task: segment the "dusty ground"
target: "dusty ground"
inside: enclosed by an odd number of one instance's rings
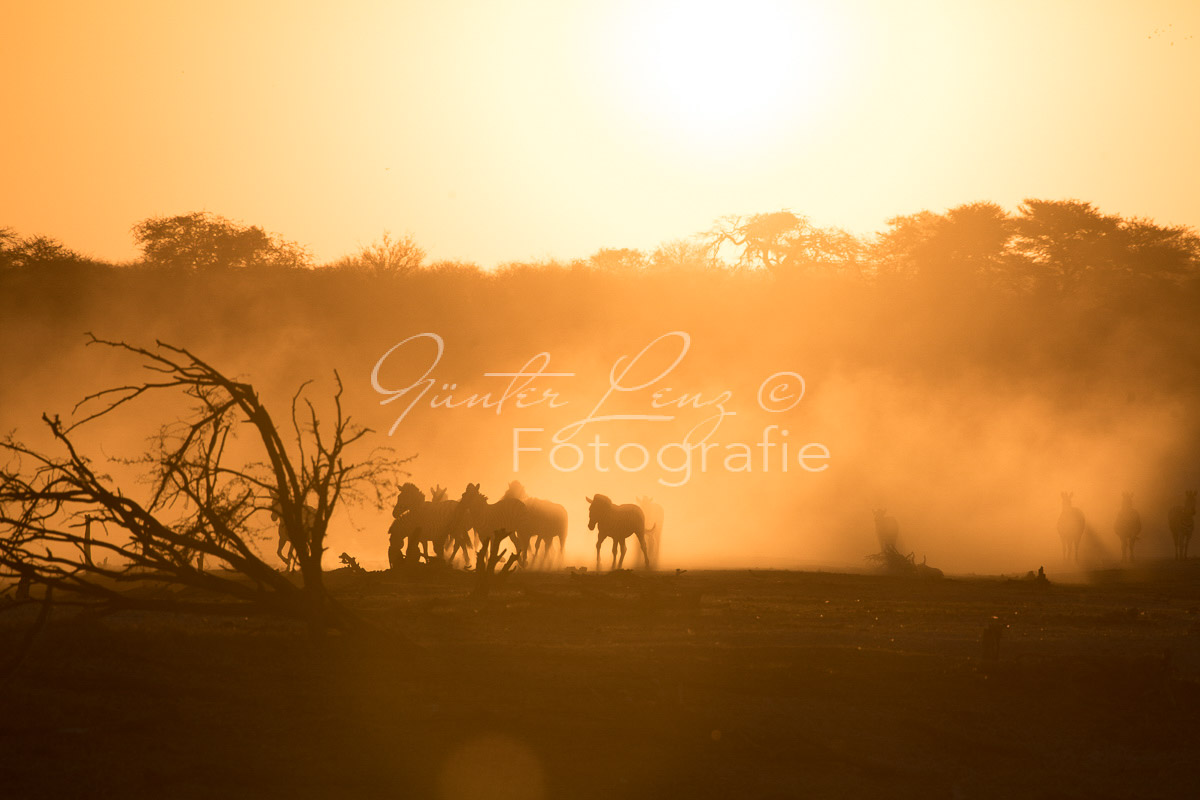
[[[342,601],[418,644],[331,637],[319,645],[289,623],[258,619],[184,618],[129,614],[86,620],[57,614],[26,661],[0,688],[0,796],[7,797],[655,797],[701,798],[788,797],[1195,797],[1200,790],[1200,564],[1098,574],[1087,586],[970,578],[928,582],[845,574],[743,571],[571,576],[563,573],[514,575],[484,604],[469,599],[470,575],[449,574],[400,585],[384,574],[330,576]],[[16,646],[30,616],[0,614],[0,654]],[[982,659],[981,634],[991,622],[1004,626],[997,662]]]

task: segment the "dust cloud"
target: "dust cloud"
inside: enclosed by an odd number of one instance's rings
[[[665,508],[662,567],[867,567],[863,557],[877,549],[871,510],[884,507],[900,523],[900,549],[954,573],[995,573],[1064,566],[1055,527],[1061,491],[1072,491],[1094,534],[1085,560],[1104,564],[1120,556],[1113,526],[1122,493],[1130,490],[1145,523],[1139,556],[1169,556],[1166,509],[1199,483],[1200,403],[1195,283],[1175,283],[1116,298],[1108,287],[1014,292],[973,284],[840,275],[792,276],[698,265],[610,272],[579,263],[515,265],[492,271],[447,264],[391,276],[333,269],[192,271],[103,266],[37,273],[7,271],[0,374],[0,425],[31,444],[46,444],[38,420],[42,411],[67,414],[84,394],[144,377],[131,359],[85,344],[84,331],[145,346],[160,338],[254,384],[281,421],[301,382],[319,403],[329,397],[339,374],[349,414],[374,430],[361,448],[393,447],[427,495],[436,483],[456,498],[470,481],[495,501],[516,478],[535,496],[562,503],[571,515],[565,563],[591,565],[596,555],[584,498],[602,492],[623,503],[648,495]],[[99,422],[83,441],[96,458],[137,455],[155,428],[183,411],[149,398],[133,412]],[[388,510],[355,506],[333,520],[330,553],[347,551],[371,568],[386,566]],[[432,336],[388,352],[418,334],[437,334],[444,349],[421,398],[415,388],[390,402],[378,390],[416,386],[438,351]],[[556,432],[594,413],[601,415],[673,417],[669,420],[613,419],[585,424],[554,454]],[[504,394],[521,370],[547,372],[526,383],[522,403],[510,396],[500,410],[479,403]],[[623,379],[634,391],[608,393],[615,368],[655,342]],[[804,380],[775,394],[782,411],[769,411],[772,378]],[[114,480],[128,484],[127,470],[110,464]],[[696,441],[714,443],[702,465]]]

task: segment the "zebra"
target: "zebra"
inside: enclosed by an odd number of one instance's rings
[[[1168,521],[1175,547],[1175,557],[1179,560],[1185,560],[1191,536],[1194,530],[1196,506],[1196,490],[1185,491],[1185,498],[1182,506],[1173,506],[1168,513]]]

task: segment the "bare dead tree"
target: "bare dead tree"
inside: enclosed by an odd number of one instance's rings
[[[322,424],[316,406],[305,397],[306,382],[293,396],[288,434],[281,432],[251,384],[231,379],[187,350],[158,341],[154,349],[90,337],[88,345],[118,349],[140,357],[152,378],[90,394],[74,408],[80,419],[68,425],[56,416],[42,415],[59,453],[43,453],[9,438],[0,443],[8,462],[0,472],[0,586],[22,580],[55,592],[59,602],[92,605],[107,610],[136,609],[240,613],[262,609],[306,620],[315,629],[350,626],[354,619],[325,591],[321,564],[328,523],[338,505],[350,501],[381,505],[407,473],[388,450],[376,450],[353,462],[345,454],[369,432],[343,413],[341,381],[336,372],[329,424]],[[146,454],[120,463],[141,468],[148,487],[141,501],[122,491],[77,448],[75,431],[155,392],[181,395],[192,404],[185,419],[161,427]],[[253,545],[266,511],[275,512],[298,556],[301,578],[299,585],[261,558]],[[249,427],[249,447],[234,441]]]

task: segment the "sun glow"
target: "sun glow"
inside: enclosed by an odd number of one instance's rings
[[[818,5],[774,0],[746,0],[739,2],[704,0],[697,2],[651,2],[638,7],[628,18],[624,68],[644,113],[672,135],[701,143],[739,144],[766,137],[800,121],[811,119],[818,106],[831,94],[843,55],[835,22]]]

